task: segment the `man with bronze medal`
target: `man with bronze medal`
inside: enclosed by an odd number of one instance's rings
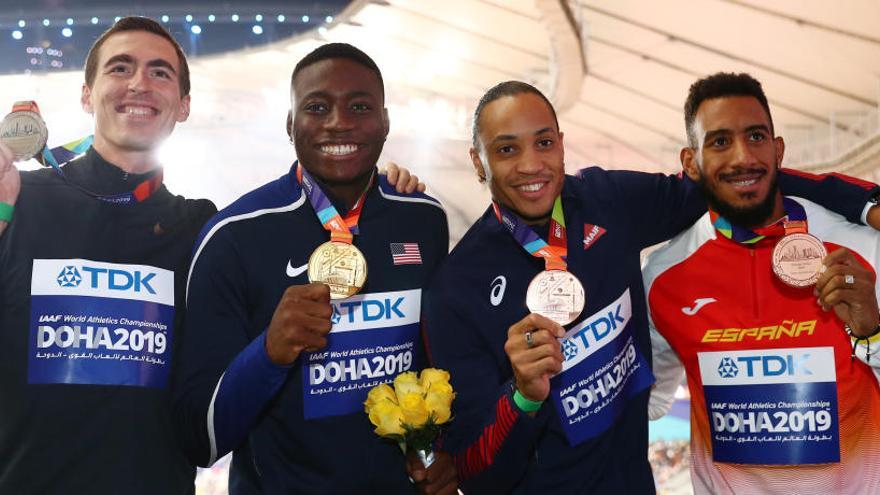
[[[480,493],[653,493],[654,484],[647,458],[647,403],[652,382],[650,342],[640,268],[640,251],[685,229],[705,212],[705,201],[694,183],[674,177],[626,171],[607,171],[594,167],[568,177],[564,171],[563,137],[552,106],[537,88],[511,80],[493,87],[483,97],[475,110],[472,161],[481,181],[488,181],[494,202],[447,257],[429,287],[426,328],[434,365],[450,370],[457,396],[454,420],[443,444],[454,453],[464,492]],[[810,197],[830,197],[830,203],[857,221],[869,194],[866,190],[833,177],[806,177],[783,173],[785,189]],[[831,187],[840,187],[852,197],[829,195]]]
[[[169,404],[168,384],[183,315],[183,291],[192,245],[201,226],[216,210],[209,201],[192,201],[173,195],[164,187],[156,150],[177,124],[189,115],[189,78],[186,58],[171,34],[151,19],[130,17],[119,20],[96,40],[87,57],[81,102],[83,110],[94,115],[94,135],[57,147],[46,146],[51,137],[36,101],[11,101],[11,112],[0,125],[0,246],[0,404],[0,493],[33,494],[64,493],[184,494],[192,491],[195,471],[176,442]],[[48,168],[20,173],[11,163],[35,157]]]
[[[417,371],[425,358],[420,332],[422,286],[447,252],[448,238],[445,214],[437,201],[419,192],[399,193],[375,167],[389,129],[381,72],[371,58],[351,45],[336,43],[319,47],[296,64],[291,81],[291,108],[287,128],[298,157],[288,174],[243,196],[208,222],[196,246],[187,293],[187,334],[183,341],[181,374],[176,399],[176,410],[185,423],[192,457],[201,465],[210,465],[228,451],[234,451],[229,493],[456,493],[457,482],[450,455],[439,453],[428,470],[406,467],[399,446],[376,435],[363,409],[369,389],[406,371]],[[405,243],[413,256],[402,263],[393,248]]]
[[[695,82],[685,103],[688,145],[680,154],[685,173],[700,184],[711,209],[692,227],[649,256],[644,274],[651,319],[656,383],[649,409],[652,419],[665,414],[686,371],[691,398],[691,469],[694,491],[699,494],[771,493],[880,493],[880,437],[880,388],[877,377],[880,324],[876,267],[880,266],[880,235],[873,229],[853,224],[806,199],[782,195],[776,182],[784,151],[784,140],[774,134],[773,120],[760,83],[748,75],[719,73]]]

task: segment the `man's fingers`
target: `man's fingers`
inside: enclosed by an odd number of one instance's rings
[[[525,381],[530,381],[543,378],[549,374],[556,374],[561,370],[562,360],[556,356],[548,355],[538,359],[521,363],[518,368],[520,377]]]
[[[824,258],[822,262],[826,267],[830,267],[831,265],[839,263],[848,265],[852,265],[854,263],[858,263],[858,261],[852,253],[847,248],[841,248],[833,251]]]
[[[508,337],[517,334],[525,334],[526,332],[541,329],[545,329],[549,331],[556,337],[562,337],[565,332],[562,326],[546,317],[535,313],[531,313],[519,321],[511,326],[508,331]]]
[[[8,146],[1,142],[0,143],[0,173],[12,166],[14,155],[12,151]]]
[[[283,299],[293,302],[309,301],[324,302],[329,302],[330,298],[330,291],[328,285],[321,283],[310,283],[303,285],[293,285],[288,287],[285,291]]]
[[[396,185],[398,181],[400,170],[399,166],[394,162],[388,162],[380,169],[380,173],[385,173],[388,181],[390,185]]]

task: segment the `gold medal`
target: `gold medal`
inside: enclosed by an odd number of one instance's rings
[[[32,158],[41,152],[47,143],[48,131],[35,102],[29,101],[23,101],[14,103],[12,112],[7,115],[0,124],[0,140],[13,151],[13,161],[25,161]]]
[[[365,284],[367,276],[367,265],[365,257],[357,247],[348,243],[333,241],[329,241],[318,246],[309,258],[308,267],[308,277],[310,282],[324,283],[329,286],[331,299],[343,299],[358,293]]]
[[[819,278],[823,260],[828,254],[824,244],[815,236],[805,233],[794,233],[783,236],[775,246],[772,255],[772,268],[776,276],[784,283],[790,286],[799,288],[814,285]]]
[[[537,274],[528,286],[526,297],[526,304],[531,312],[544,316],[563,326],[573,322],[581,313],[585,304],[585,294],[583,286],[576,276],[565,270],[546,270]]]

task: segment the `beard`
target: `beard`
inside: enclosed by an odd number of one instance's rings
[[[711,209],[735,225],[748,228],[764,225],[770,220],[774,210],[776,197],[778,189],[778,172],[774,172],[767,195],[760,203],[745,207],[738,207],[725,202],[715,193],[715,189],[708,183],[705,176],[701,175],[697,182]]]

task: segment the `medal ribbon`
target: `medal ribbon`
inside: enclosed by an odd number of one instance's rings
[[[769,226],[752,230],[735,225],[715,212],[710,210],[710,219],[715,229],[725,237],[741,244],[754,244],[767,237],[780,237],[784,235],[795,233],[804,233],[808,231],[805,211],[801,205],[787,197],[783,197],[783,204],[786,214],[782,219]]]
[[[557,196],[551,215],[549,234],[549,243],[544,240],[517,216],[493,200],[493,207],[496,217],[502,225],[506,227],[516,241],[531,255],[545,260],[545,270],[567,270],[567,265],[565,260],[567,256],[566,229],[561,196]]]
[[[297,163],[296,178],[305,191],[318,219],[324,228],[331,233],[331,241],[342,242],[352,244],[354,235],[359,234],[358,222],[366,195],[373,182],[374,176],[372,174],[365,189],[358,200],[343,218],[317,183],[299,163]]]
[[[69,184],[79,190],[103,202],[115,204],[130,205],[145,201],[162,186],[163,174],[162,170],[157,171],[154,175],[138,184],[132,191],[110,195],[98,194],[74,183],[67,179],[61,166],[74,159],[84,153],[91,147],[94,137],[90,135],[81,139],[67,143],[51,149],[45,146],[40,156],[42,164],[50,166]]]

